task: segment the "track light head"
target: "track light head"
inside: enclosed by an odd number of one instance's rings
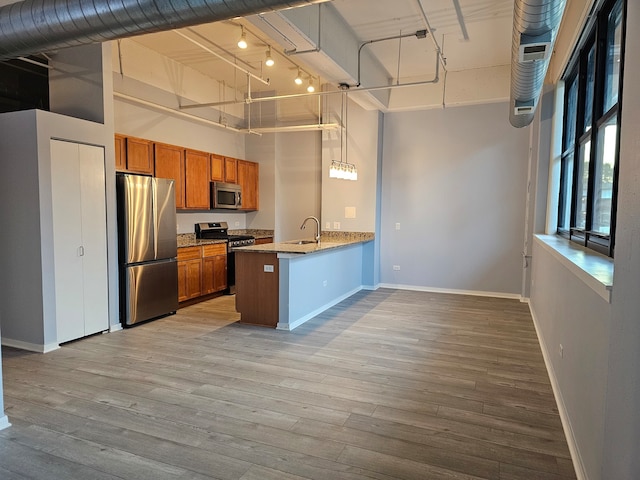
[[[298,71],[297,75],[294,80],[295,84],[298,85],[302,85],[303,81],[301,77],[301,73],[299,68]]]
[[[315,92],[315,88],[313,84],[313,80],[312,77],[309,77],[309,82],[307,87],[307,91],[308,93],[312,93]]]
[[[239,48],[244,49],[245,49],[249,46],[248,45],[246,38],[246,34],[243,26],[241,26],[242,31],[241,34],[240,39],[239,39],[237,44]]]
[[[270,45],[266,53],[265,65],[268,67],[272,67],[275,63],[275,62],[271,55],[271,48]]]

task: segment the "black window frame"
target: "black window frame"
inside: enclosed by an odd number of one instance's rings
[[[558,211],[557,234],[610,257],[614,257],[619,161],[619,153],[625,47],[627,0],[604,0],[596,3],[592,17],[594,21],[587,25],[573,54],[563,77],[566,87],[563,103],[564,107],[560,183]],[[616,117],[616,152],[614,162],[609,234],[592,230],[594,219],[596,168],[598,149],[598,137],[601,127],[609,122],[613,117]],[[608,110],[604,112],[608,34],[608,18],[619,2],[621,2],[621,29],[620,66],[618,74],[618,99]],[[578,182],[582,182],[580,155],[583,145],[590,141],[589,165],[586,197],[585,226],[581,228],[577,226],[582,199],[578,197]],[[595,74],[593,90],[591,121],[590,125],[585,125],[585,107],[587,103],[587,64],[589,53],[595,46]],[[578,84],[577,105],[574,112],[575,118],[568,118],[570,90],[569,86],[576,77]],[[573,138],[567,138],[568,121],[573,121]],[[567,201],[571,204],[569,219],[565,218]],[[567,181],[570,175],[571,181]]]

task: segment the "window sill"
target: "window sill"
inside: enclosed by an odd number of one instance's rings
[[[558,260],[576,276],[606,301],[611,304],[611,294],[613,287],[613,280],[614,264],[613,259],[581,246],[557,235],[534,235],[535,241]]]

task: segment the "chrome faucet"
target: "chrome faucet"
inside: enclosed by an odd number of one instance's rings
[[[314,216],[310,216],[306,218],[305,218],[300,228],[301,230],[305,229],[306,223],[308,220],[313,219],[316,223],[316,231],[315,240],[318,245],[320,242],[320,223],[318,219]]]

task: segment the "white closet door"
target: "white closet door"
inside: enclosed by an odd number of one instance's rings
[[[108,296],[104,149],[99,147],[51,140],[52,189],[56,299],[57,342],[61,343],[108,329]]]
[[[55,285],[57,338],[58,344],[84,336],[84,318],[82,293],[83,289],[83,274],[80,176],[77,144],[51,140],[52,201],[54,236]]]
[[[104,149],[100,147],[80,144],[79,148],[82,231],[82,242],[84,246],[83,268],[84,286],[84,335],[88,335],[109,329],[108,308],[107,248],[105,184]]]

